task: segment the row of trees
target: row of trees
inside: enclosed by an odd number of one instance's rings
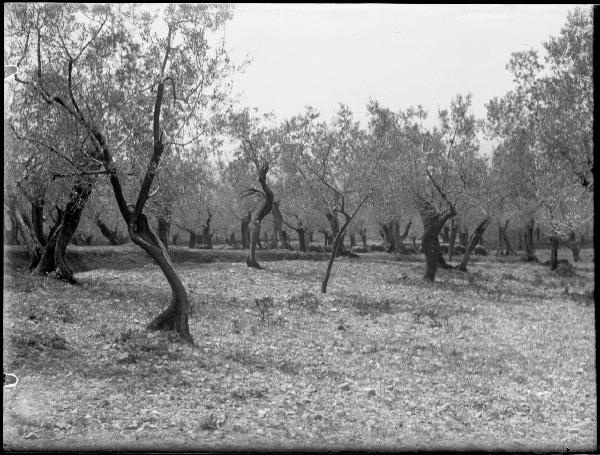
[[[574,10],[561,34],[546,44],[545,66],[534,52],[514,53],[508,67],[515,76],[515,90],[489,102],[487,121],[478,121],[471,113],[471,95],[458,95],[438,116],[437,127],[426,128],[427,113],[419,106],[396,112],[373,100],[367,107],[368,122],[364,126],[344,104],[328,122],[313,107],[285,121],[237,106],[231,90],[231,76],[246,66],[232,63],[219,31],[232,16],[232,8],[222,5],[168,5],[152,12],[137,5],[29,4],[10,4],[6,15],[8,36],[4,60],[18,66],[12,85],[8,121],[12,139],[5,155],[5,210],[18,228],[31,257],[30,268],[38,273],[55,272],[58,277],[75,282],[64,253],[84,214],[114,243],[122,242],[115,217],[120,215],[121,230],[159,264],[173,292],[170,306],[150,323],[150,329],[176,329],[185,340],[192,342],[188,326],[189,305],[186,292],[169,257],[168,246],[171,228],[189,233],[190,245],[200,242],[210,246],[214,230],[222,231],[233,242],[238,225],[243,246],[248,248],[247,266],[261,269],[255,255],[265,220],[271,223],[271,245],[289,247],[286,227],[297,233],[301,250],[307,250],[310,233],[321,231],[333,244],[321,290],[325,293],[335,257],[353,254],[344,247],[344,237],[359,232],[365,245],[367,225],[377,223],[391,251],[401,252],[412,221],[418,217],[424,227],[420,245],[426,259],[424,278],[434,282],[438,267],[449,267],[440,251],[439,233],[449,236],[451,254],[457,237],[467,247],[458,268],[465,271],[470,256],[490,222],[499,224],[500,243],[511,249],[505,234],[509,222],[525,221],[526,260],[534,260],[533,231],[537,222],[551,234],[555,267],[558,239],[568,236],[574,244],[591,216],[592,173],[591,16],[587,11]],[[485,133],[499,142],[491,161],[480,153],[478,138]],[[222,158],[225,141],[235,144],[232,160]],[[30,220],[22,207],[31,207]],[[45,235],[44,218],[51,229]]]

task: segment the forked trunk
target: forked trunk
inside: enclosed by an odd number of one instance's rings
[[[55,272],[57,278],[64,280],[72,284],[76,283],[72,270],[66,260],[66,249],[79,224],[83,210],[92,191],[95,178],[88,178],[77,183],[72,190],[69,201],[63,211],[59,212],[58,227],[54,227],[44,248],[42,256],[38,265],[34,271],[38,274],[43,275],[51,272]]]
[[[424,232],[422,239],[422,250],[425,255],[425,271],[423,279],[434,282],[438,266],[443,260],[439,246],[439,235],[442,228],[447,220],[455,216],[456,212],[453,207],[446,211],[441,213],[425,200],[420,201],[419,211],[423,221]],[[452,267],[447,265],[445,267]]]
[[[457,270],[465,272],[467,271],[467,265],[472,254],[475,248],[478,244],[484,233],[488,225],[490,220],[486,218],[478,225],[473,234],[466,249],[461,262],[458,266]]]

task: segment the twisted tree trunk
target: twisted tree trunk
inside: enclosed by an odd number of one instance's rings
[[[419,206],[419,212],[423,220],[424,232],[422,239],[422,250],[425,255],[426,263],[425,271],[423,279],[431,282],[435,281],[435,277],[440,260],[441,252],[439,246],[439,235],[442,228],[447,220],[455,216],[456,212],[453,206],[448,210],[441,213],[427,201],[421,199]]]
[[[254,217],[252,224],[252,230],[249,254],[248,255],[246,261],[247,266],[254,268],[261,269],[262,267],[257,261],[255,255],[256,246],[259,241],[260,229],[262,220],[271,212],[273,204],[274,196],[266,181],[267,174],[269,169],[269,163],[264,163],[259,167],[257,164],[258,175],[259,173],[258,179],[264,194],[265,198],[261,207]]]
[[[467,265],[472,254],[475,248],[479,243],[490,221],[489,218],[486,218],[477,226],[469,242],[462,259],[461,263],[458,265],[457,270],[465,272],[467,271]]]
[[[73,188],[67,205],[62,213],[59,212],[59,227],[53,230],[49,237],[47,244],[44,247],[40,261],[35,270],[35,274],[44,275],[51,272],[55,272],[57,278],[64,280],[72,284],[76,283],[72,270],[66,260],[66,250],[69,243],[79,224],[83,210],[91,194],[96,178],[94,177],[83,178],[77,182]]]

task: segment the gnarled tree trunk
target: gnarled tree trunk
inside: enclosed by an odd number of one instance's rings
[[[51,272],[55,272],[57,277],[75,285],[76,281],[74,278],[72,270],[66,260],[66,250],[69,243],[79,224],[83,210],[92,191],[96,179],[88,177],[77,182],[73,188],[68,202],[64,210],[59,213],[59,226],[51,232],[47,243],[44,247],[40,261],[35,270],[36,274],[44,275]]]
[[[458,265],[457,270],[465,272],[467,271],[467,265],[472,254],[475,248],[479,243],[490,221],[487,217],[477,226],[469,242],[462,259],[461,263]]]
[[[440,260],[441,252],[439,248],[439,235],[442,228],[447,220],[455,216],[456,212],[453,207],[446,211],[441,213],[427,201],[421,199],[419,206],[419,212],[423,221],[424,231],[422,239],[422,250],[425,255],[426,263],[425,272],[423,278],[428,281],[435,281],[435,277]]]
[[[171,301],[169,306],[164,312],[159,315],[148,325],[148,329],[153,330],[176,330],[185,341],[193,343],[191,335],[189,331],[188,316],[191,310],[185,289],[174,268],[166,248],[162,243],[158,235],[155,234],[150,227],[146,216],[143,214],[138,215],[137,220],[133,222],[133,214],[131,216],[132,220],[128,223],[130,236],[133,242],[149,254],[155,261],[165,276],[171,288]]]
[[[249,253],[246,260],[247,267],[250,267],[260,269],[262,268],[256,259],[255,254],[256,246],[259,241],[260,229],[262,220],[271,212],[274,200],[274,196],[267,184],[266,179],[269,168],[269,163],[264,163],[259,167],[257,164],[258,175],[259,173],[258,179],[264,194],[265,198],[261,207],[254,217],[252,224],[252,230]]]

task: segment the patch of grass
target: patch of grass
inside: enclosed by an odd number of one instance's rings
[[[289,308],[300,307],[306,309],[310,313],[314,313],[319,309],[320,301],[318,297],[312,293],[307,291],[305,291],[298,295],[295,295],[288,299],[287,303]]]

